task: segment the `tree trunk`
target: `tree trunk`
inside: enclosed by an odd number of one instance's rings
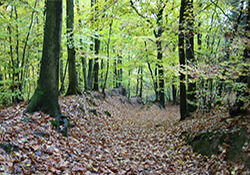
[[[27,33],[23,49],[22,57],[21,66],[21,77],[20,79],[23,83],[24,79],[23,81],[24,77],[23,79],[24,75],[23,77],[24,74],[25,68],[24,64],[25,66],[25,60],[26,50],[28,45],[29,37],[31,32],[30,32],[32,28],[33,24],[35,11],[38,1],[39,0],[36,0],[34,6],[31,16],[31,19],[28,32]],[[22,83],[20,86],[20,92],[22,92]]]
[[[136,94],[135,92],[136,96],[138,96],[139,88],[140,74],[139,76],[140,72],[140,67],[139,65],[137,73],[137,77],[136,90]]]
[[[185,65],[186,61],[185,58],[184,45],[185,47],[184,40],[184,16],[186,5],[186,0],[181,0],[181,4],[179,22],[179,39],[178,43],[179,49],[179,59],[180,67],[181,69],[185,69]],[[185,76],[186,75],[181,72],[180,73],[180,112],[181,116],[180,120],[184,120],[189,114],[187,110],[186,92]]]
[[[249,71],[246,70],[249,70],[249,66],[244,66],[244,69],[247,71],[243,71],[241,76],[238,78],[237,82],[246,84],[246,88],[243,92],[238,90],[237,92],[236,90],[236,95],[237,97],[235,102],[232,108],[229,110],[230,116],[234,117],[241,113],[245,109],[243,109],[245,102],[244,98],[245,99],[247,99],[248,96],[249,98],[249,92],[247,89],[250,89],[250,78]],[[248,0],[247,7],[247,22],[245,28],[245,32],[244,34],[246,38],[246,41],[249,41],[250,39],[249,35],[250,29],[250,5]],[[244,42],[245,46],[245,47],[243,55],[244,57],[243,61],[246,65],[250,57],[250,47],[248,42]],[[244,2],[242,0],[242,7]]]
[[[86,57],[85,56],[81,56],[82,66],[83,75],[84,85],[84,89],[87,90],[87,66]]]
[[[63,65],[64,65],[62,58],[60,61],[59,69],[60,67],[59,71],[59,75],[61,84],[60,91],[59,89],[60,93],[63,93],[65,91],[64,82],[64,74],[63,67],[64,69]]]
[[[113,86],[116,87],[117,87],[117,60],[115,57],[114,62],[114,68],[113,81]]]
[[[162,24],[163,25],[162,19],[163,21],[163,11],[165,7],[165,4],[164,7],[160,9],[157,15],[156,14],[157,18],[156,20],[157,26],[157,33],[155,29],[154,32],[154,33],[156,40],[157,51],[157,55],[158,65],[157,63],[158,70],[159,90],[158,88],[159,101],[162,107],[165,108],[165,104],[164,81],[164,73],[162,60],[163,56],[162,43],[161,38],[164,31]]]
[[[164,85],[164,72],[162,64],[162,62],[161,62],[159,63],[158,64],[159,80],[159,101],[162,107],[165,108],[165,100]],[[162,61],[162,50],[161,41],[158,41],[157,44],[157,59],[160,61]]]
[[[176,94],[176,88],[174,84],[172,84],[172,94],[173,100],[172,104],[176,104],[176,96],[177,92]]]
[[[68,68],[69,82],[69,86],[66,95],[76,95],[77,93],[77,85],[78,87],[77,78],[76,68],[75,55],[75,49],[73,35],[74,17],[74,1],[72,0],[68,0],[66,1],[67,11],[67,42],[68,58],[69,64]]]
[[[93,90],[98,91],[99,89],[99,76],[98,78],[99,74],[99,63],[98,58],[100,46],[100,40],[97,38],[95,38],[95,60],[93,72],[94,74],[94,86]]]
[[[118,57],[118,68],[120,69],[117,69],[117,83],[116,87],[118,88],[122,86],[122,70],[121,65],[122,67],[122,58],[119,54]]]
[[[147,63],[150,73],[152,79],[152,83],[154,88],[156,99],[155,101],[159,100],[158,99],[158,91],[157,88],[158,90],[157,83],[157,82],[154,77],[153,71],[150,64],[148,60],[148,54],[147,56]],[[148,51],[147,46],[147,45],[146,41],[144,41],[146,53]],[[155,76],[156,78],[156,75]]]
[[[140,83],[139,96],[140,97],[142,98],[143,86],[143,69],[141,65],[140,67]]]
[[[61,38],[62,16],[62,0],[47,0],[46,20],[45,27],[43,48],[43,52],[42,56],[40,74],[36,90],[32,97],[28,106],[24,112],[30,112],[41,111],[50,115],[56,117],[60,116],[61,114],[60,108],[58,102],[58,95],[59,73],[59,66],[60,48]]]
[[[186,59],[189,60],[190,64],[188,65],[191,67],[195,66],[193,65],[195,57],[194,56],[194,28],[193,30],[194,24],[193,5],[193,0],[187,0],[187,30],[186,42],[186,48],[185,46],[186,52]],[[195,104],[196,100],[195,91],[196,87],[196,83],[194,82],[188,82],[188,95],[187,97],[190,102],[187,107],[189,112],[193,112],[196,110],[196,106]],[[190,77],[188,78],[192,79],[192,77]]]
[[[112,20],[109,26],[110,26],[109,31],[109,36],[107,44],[107,66],[104,80],[104,84],[102,90],[102,94],[105,94],[105,90],[108,76],[109,70],[109,64],[110,52],[109,54],[110,50],[110,46],[111,36],[112,30],[113,20]]]
[[[159,76],[158,69],[156,66],[155,71],[155,82],[156,96],[155,101],[158,102],[159,102]]]

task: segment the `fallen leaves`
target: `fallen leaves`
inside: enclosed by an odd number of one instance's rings
[[[239,163],[228,163],[224,161],[223,150],[221,155],[216,155],[210,158],[194,153],[191,147],[186,143],[184,139],[178,138],[183,131],[193,131],[189,134],[194,135],[204,130],[212,130],[219,127],[225,128],[232,123],[236,123],[235,119],[226,119],[225,114],[199,117],[195,117],[179,123],[179,118],[178,107],[174,106],[169,106],[166,110],[160,109],[156,106],[151,106],[150,109],[141,109],[120,101],[119,97],[109,96],[104,100],[96,99],[89,95],[83,96],[69,96],[60,98],[60,104],[63,114],[69,116],[71,120],[75,123],[74,127],[69,129],[68,137],[64,137],[55,131],[50,121],[54,119],[45,114],[38,112],[31,115],[22,113],[27,105],[21,104],[3,109],[0,111],[0,143],[4,142],[11,143],[18,146],[19,150],[8,154],[2,149],[0,149],[0,172],[12,174],[74,174],[78,173],[83,174],[211,174],[242,174],[245,170],[243,165]],[[245,151],[249,149],[249,144],[244,147]]]

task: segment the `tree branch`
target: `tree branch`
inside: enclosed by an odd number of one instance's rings
[[[223,14],[230,20],[231,20],[231,19],[219,5],[212,0],[211,0],[212,4],[213,4],[220,9]]]
[[[153,26],[153,23],[139,12],[137,8],[135,6],[132,0],[130,0],[131,7],[132,7],[139,16],[145,19],[146,19],[147,22]]]

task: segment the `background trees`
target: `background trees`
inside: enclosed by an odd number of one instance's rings
[[[128,91],[129,96],[139,95],[145,100],[158,102],[164,107],[168,102],[175,101],[187,107],[185,111],[190,112],[197,110],[208,111],[218,105],[229,104],[234,107],[237,101],[244,101],[240,108],[250,101],[245,92],[248,91],[246,80],[249,75],[248,47],[249,35],[247,22],[249,5],[247,1],[197,1],[187,0],[183,1],[165,0],[141,1],[125,0],[120,1],[104,0],[93,1],[89,0],[79,1],[74,2],[76,7],[72,9],[72,1],[65,1],[63,9],[69,9],[68,13],[64,13],[62,31],[62,68],[62,77],[66,74],[66,79],[61,79],[58,85],[64,84],[69,87],[68,92],[75,93],[77,85],[83,90],[102,89],[124,86]],[[14,0],[2,3],[0,7],[1,40],[0,45],[1,49],[0,58],[0,88],[1,104],[5,105],[22,100],[28,100],[35,90],[42,54],[41,50],[43,31],[43,27],[45,23],[44,9],[44,0],[32,0],[28,2]],[[181,2],[186,3],[183,15],[184,19],[180,21]],[[179,52],[181,57],[185,58],[186,64],[179,62]],[[187,101],[184,105],[186,98],[182,93],[187,90]],[[70,20],[74,16],[74,23]],[[65,25],[68,18],[68,26]]]

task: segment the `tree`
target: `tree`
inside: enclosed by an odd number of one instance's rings
[[[112,19],[109,25],[109,29],[107,43],[107,47],[106,45],[107,49],[107,62],[106,71],[104,79],[104,83],[102,89],[102,94],[106,95],[105,94],[105,90],[107,82],[108,75],[109,71],[109,66],[110,62],[109,64],[110,60],[109,61],[110,57],[110,45],[111,39],[112,29],[113,21]]]
[[[47,0],[46,19],[44,34],[43,52],[42,56],[40,74],[36,89],[25,111],[26,112],[31,113],[29,112],[41,111],[55,117],[61,116],[61,112],[58,101],[58,95],[59,73],[59,64],[60,50],[61,38],[62,16],[62,0]]]
[[[187,20],[186,21],[187,27],[186,31],[185,44],[186,59],[189,61],[189,65],[191,69],[194,68],[194,62],[195,58],[194,53],[194,23],[193,4],[193,0],[187,0],[186,15],[185,15]],[[187,108],[189,112],[193,112],[196,110],[195,99],[195,91],[196,83],[194,82],[188,82],[188,94],[187,96],[188,100],[188,104]]]
[[[69,86],[66,95],[73,95],[77,94],[77,86],[78,86],[76,70],[75,53],[75,49],[73,35],[74,17],[74,0],[67,0],[66,7],[67,5],[67,41],[68,59],[69,64],[68,68],[69,80]]]
[[[94,85],[93,90],[98,91],[99,89],[99,63],[98,58],[100,46],[100,42],[101,43],[99,39],[97,38],[94,39],[95,45],[95,49],[94,47],[95,52],[94,67],[93,71],[94,77]]]
[[[241,113],[245,103],[246,103],[246,98],[250,97],[249,96],[250,82],[250,76],[248,71],[246,70],[249,70],[249,65],[247,65],[248,60],[249,62],[250,54],[250,49],[249,44],[250,36],[249,38],[250,28],[250,6],[249,2],[250,1],[246,2],[246,14],[245,12],[246,23],[244,27],[244,34],[243,36],[245,40],[244,46],[243,57],[242,62],[247,64],[242,66],[241,76],[236,80],[238,85],[243,84],[245,85],[245,89],[244,86],[241,89],[239,88],[236,89],[236,97],[237,97],[232,107],[230,107],[229,112],[232,117],[233,117]],[[244,1],[241,1],[241,8],[235,25],[234,28],[235,33],[236,33],[240,24],[244,19],[244,16],[242,19],[243,13]],[[230,39],[233,40],[233,38]]]
[[[185,14],[187,4],[186,0],[181,0],[180,14],[179,21],[179,39],[178,43],[179,47],[179,57],[180,67],[183,71],[185,68],[186,63],[185,52],[184,34]],[[181,72],[180,75],[180,109],[181,119],[179,120],[184,120],[189,114],[187,108],[186,89],[185,78],[186,80],[185,74]]]

